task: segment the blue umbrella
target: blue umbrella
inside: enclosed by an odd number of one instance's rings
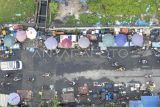
[[[104,34],[106,35],[102,36],[102,41],[105,47],[109,47],[114,46],[114,42],[115,44],[114,40],[114,36],[110,34]]]
[[[124,46],[127,41],[127,39],[126,35],[122,34],[119,34],[115,36],[115,41],[118,47],[119,46]]]
[[[56,49],[56,48],[58,44],[57,40],[55,38],[51,37],[49,37],[44,43],[47,49],[51,50]]]
[[[136,46],[142,46],[143,44],[143,36],[142,36],[138,34],[134,34],[132,38],[132,43]]]

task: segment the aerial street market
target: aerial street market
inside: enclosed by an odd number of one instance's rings
[[[119,0],[119,2],[116,0],[24,0],[3,0],[0,4],[0,107],[160,107],[160,34],[160,1],[158,0]]]

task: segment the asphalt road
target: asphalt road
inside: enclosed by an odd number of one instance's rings
[[[144,79],[144,75],[151,73],[155,76],[151,79],[157,83],[155,84],[159,84],[159,76],[158,78],[159,73],[158,71],[153,69],[160,69],[160,67],[156,60],[158,59],[152,55],[151,56],[151,51],[134,52],[134,54],[130,48],[120,48],[114,49],[110,48],[109,51],[111,57],[112,57],[111,61],[108,61],[106,57],[108,56],[107,52],[101,55],[96,55],[95,52],[91,52],[87,51],[87,52],[84,56],[80,56],[78,50],[62,50],[58,55],[54,53],[48,54],[40,50],[37,50],[33,53],[29,52],[25,50],[22,50],[16,53],[15,59],[21,59],[23,62],[24,66],[23,67],[23,71],[19,73],[23,76],[23,80],[18,82],[11,82],[13,83],[12,88],[9,88],[7,92],[5,89],[7,88],[1,88],[1,92],[5,92],[8,93],[14,91],[18,89],[31,89],[34,93],[33,99],[34,103],[32,105],[33,107],[37,104],[39,104],[39,100],[40,98],[38,94],[39,91],[41,91],[43,86],[46,85],[56,85],[56,86],[59,90],[59,85],[57,85],[61,79],[67,78],[68,79],[73,79],[83,77],[88,78],[94,80],[98,80],[102,78],[104,78],[108,79],[112,81],[118,82],[122,81],[123,82],[128,82],[132,80],[142,81],[140,82],[144,83],[149,80]],[[114,61],[118,61],[120,65],[122,65],[126,67],[127,71],[121,72],[116,72],[115,74],[114,67],[111,66]],[[143,65],[139,63],[139,59],[145,59],[149,62],[145,65]],[[46,78],[42,77],[43,74],[49,72],[53,75],[49,78]],[[29,77],[34,77],[35,81],[32,82],[28,81]],[[13,80],[1,78],[0,80],[3,81],[11,81]],[[157,87],[158,91],[159,87]]]

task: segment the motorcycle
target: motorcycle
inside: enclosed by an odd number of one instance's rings
[[[30,77],[29,76],[28,81],[33,82],[35,81],[35,78],[34,77]]]
[[[44,77],[50,77],[51,75],[51,73],[45,73],[41,76]]]
[[[13,80],[14,81],[19,81],[23,79],[21,78],[15,77]]]

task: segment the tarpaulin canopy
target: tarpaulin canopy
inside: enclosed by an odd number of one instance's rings
[[[138,34],[134,34],[132,38],[132,43],[136,46],[142,46],[143,44],[143,36],[142,36]]]
[[[114,40],[114,36],[110,34],[106,34],[102,36],[102,40],[103,44],[105,47],[109,47],[114,46],[115,41]]]
[[[129,101],[129,107],[143,107],[143,105],[141,101],[142,100],[138,100],[132,101],[133,100]]]
[[[20,30],[22,31],[17,31],[16,35],[16,39],[20,42],[24,42],[26,40],[27,36],[26,31]]]
[[[8,97],[8,103],[12,105],[18,105],[20,102],[20,96],[16,93],[10,93]]]
[[[47,38],[47,39],[44,43],[47,49],[51,50],[56,49],[56,48],[58,44],[57,40],[55,38],[51,37]]]
[[[126,35],[122,34],[119,34],[115,36],[115,41],[118,47],[119,46],[124,46],[127,41],[127,39]]]
[[[90,43],[89,39],[86,37],[81,37],[78,41],[78,43],[81,48],[85,48],[89,47]]]
[[[13,29],[16,30],[23,30],[24,28],[24,26],[20,24],[15,24],[14,26],[13,24]]]
[[[140,19],[136,21],[135,25],[138,26],[149,26],[149,23],[144,20],[140,20]]]
[[[119,30],[123,33],[127,34],[129,31],[129,29],[127,28],[122,28]]]
[[[8,35],[4,37],[4,46],[9,47],[13,46],[15,42],[15,37]]]
[[[72,46],[72,41],[68,38],[66,38],[62,40],[61,44],[62,48],[71,48]]]
[[[0,106],[3,107],[7,107],[8,103],[8,95],[6,94],[0,94]]]
[[[31,40],[36,38],[37,34],[37,32],[34,28],[30,27],[28,27],[27,31],[26,29],[27,38],[31,39]]]
[[[141,100],[143,105],[143,107],[158,107],[159,102],[160,104],[160,100],[159,96],[141,96]]]

